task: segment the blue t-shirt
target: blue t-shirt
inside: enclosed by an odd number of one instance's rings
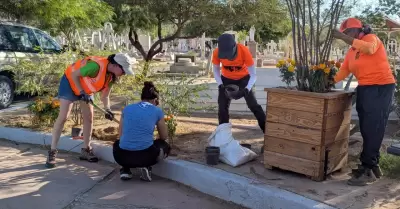
[[[153,143],[154,132],[156,124],[160,120],[164,117],[164,113],[159,107],[155,106],[150,103],[146,102],[141,102],[132,104],[125,107],[123,111],[123,121],[121,121],[123,124],[122,136],[120,138],[120,148],[126,150],[132,151],[143,150],[149,148]]]

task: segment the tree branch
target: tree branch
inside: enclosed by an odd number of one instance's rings
[[[146,53],[143,47],[139,41],[138,35],[136,31],[133,27],[134,26],[131,26],[129,32],[128,36],[131,43],[140,53],[145,60],[146,56]],[[133,35],[134,37],[131,36]]]

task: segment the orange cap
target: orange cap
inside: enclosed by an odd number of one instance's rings
[[[343,22],[342,23],[340,27],[340,32],[342,32],[343,33],[346,29],[351,28],[362,28],[363,26],[361,21],[355,18],[349,18],[347,19]]]

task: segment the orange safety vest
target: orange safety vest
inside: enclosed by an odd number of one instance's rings
[[[72,73],[86,65],[89,60],[95,61],[100,67],[99,71],[96,77],[93,78],[89,77],[80,77],[80,83],[83,89],[87,94],[91,95],[102,90],[111,80],[111,78],[106,80],[107,67],[109,62],[107,58],[103,57],[93,56],[89,56],[76,62],[72,64],[65,70],[65,74],[75,95],[80,95],[80,92],[74,83],[72,77]]]
[[[248,48],[245,46],[241,44],[237,44],[237,57],[233,60],[223,59],[219,59],[222,64],[222,75],[227,78],[235,80],[238,80],[250,74],[249,73],[247,66],[248,63],[252,63],[252,64],[248,66],[254,65],[253,64],[253,59]]]

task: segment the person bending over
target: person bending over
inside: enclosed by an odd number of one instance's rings
[[[141,101],[127,106],[123,109],[119,129],[120,140],[116,141],[113,146],[113,155],[116,162],[122,167],[120,170],[120,178],[123,180],[128,180],[132,178],[131,168],[138,168],[141,174],[140,179],[146,181],[151,181],[152,179],[151,174],[152,166],[169,155],[170,150],[170,146],[165,140],[168,136],[167,126],[164,120],[164,114],[161,108],[157,107],[159,103],[159,93],[158,91],[152,82],[146,81],[144,84],[141,95]],[[155,126],[157,127],[160,139],[155,140],[153,139]]]
[[[232,98],[227,95],[225,90],[228,85],[236,85],[239,89],[238,93],[234,99],[244,98],[248,107],[252,112],[256,118],[259,126],[262,131],[265,132],[265,127],[266,115],[256,99],[255,94],[252,89],[256,81],[256,70],[252,56],[249,50],[246,46],[236,43],[236,42],[232,34],[222,34],[218,40],[218,47],[214,50],[212,58],[214,77],[218,85],[219,92],[218,95],[218,110],[219,124],[229,123],[229,109]],[[222,63],[222,70],[220,66]]]

